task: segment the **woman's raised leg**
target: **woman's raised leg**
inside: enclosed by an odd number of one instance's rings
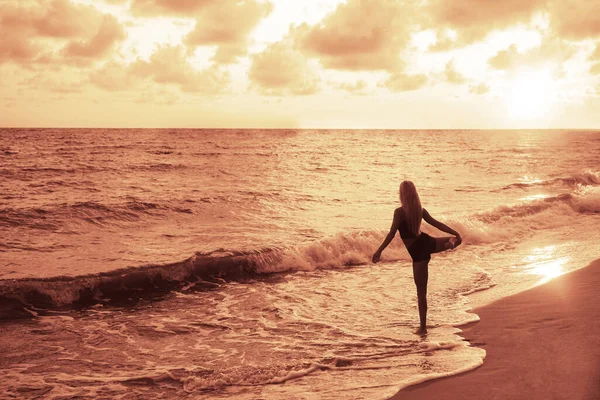
[[[455,248],[457,246],[450,240],[455,238],[453,237],[440,237],[438,238],[434,238],[436,243],[435,249],[432,253],[436,253]]]

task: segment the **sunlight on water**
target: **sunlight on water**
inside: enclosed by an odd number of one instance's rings
[[[520,201],[532,201],[545,199],[550,197],[550,195],[544,194],[535,194],[533,195],[525,196],[521,198],[520,197]]]
[[[563,257],[558,259],[554,260],[537,263],[535,267],[531,272],[542,276],[540,283],[544,283],[548,281],[561,275],[566,272],[563,268],[563,265],[569,261],[569,257]]]
[[[556,258],[556,254],[557,246],[550,246],[534,248],[531,254],[525,257],[527,272],[541,277],[539,283],[542,284],[565,273],[564,265],[571,259],[567,256]]]
[[[521,178],[519,178],[519,182],[525,184],[531,185],[538,184],[543,182],[543,180],[532,176],[525,176]]]

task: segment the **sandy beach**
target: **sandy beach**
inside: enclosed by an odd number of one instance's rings
[[[472,311],[480,316],[481,321],[464,328],[463,335],[472,345],[484,348],[487,354],[483,365],[475,370],[451,377],[430,381],[403,389],[394,396],[391,400],[424,399],[576,399],[586,400],[600,399],[600,304],[596,299],[600,282],[600,259],[586,267],[561,276],[549,282],[513,296],[502,299]]]

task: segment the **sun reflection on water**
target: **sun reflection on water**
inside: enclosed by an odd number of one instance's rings
[[[523,197],[519,200],[524,201],[529,201],[540,200],[545,199],[550,197],[550,195],[546,194],[533,194],[535,195],[531,195]]]
[[[518,181],[523,184],[530,185],[539,184],[543,182],[543,180],[539,178],[532,176],[527,176],[527,175],[520,178],[519,177]]]
[[[524,271],[530,274],[538,275],[542,278],[539,283],[544,283],[565,273],[564,265],[569,261],[569,256],[557,257],[556,253],[557,246],[552,245],[549,246],[534,248],[531,253],[523,259],[526,266]]]

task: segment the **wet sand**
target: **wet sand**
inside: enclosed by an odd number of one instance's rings
[[[462,334],[472,345],[484,348],[487,352],[484,364],[477,369],[458,375],[426,382],[405,388],[393,396],[391,400],[426,399],[552,399],[587,400],[600,399],[600,260],[596,260],[587,267],[561,276],[549,282],[513,296],[508,297],[472,311],[480,316],[481,321],[465,327]]]

